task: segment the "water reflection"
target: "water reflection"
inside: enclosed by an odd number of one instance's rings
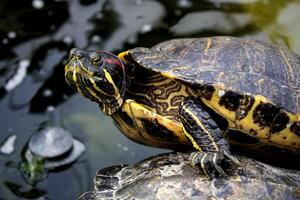
[[[4,181],[3,183],[6,187],[10,189],[10,191],[18,197],[22,198],[33,199],[43,196],[47,194],[47,192],[46,190],[42,190],[34,187],[29,186],[25,187],[21,185],[17,184],[13,182],[8,181]]]
[[[157,43],[171,38],[184,37],[199,37],[217,35],[228,35],[253,38],[280,44],[300,53],[300,27],[298,22],[300,3],[296,0],[178,0],[76,0],[72,1],[40,0],[25,1],[9,0],[1,0],[0,5],[0,109],[2,123],[0,125],[0,144],[11,134],[16,134],[15,153],[9,156],[0,155],[0,196],[7,199],[26,198],[35,198],[39,196],[45,196],[55,199],[74,199],[81,193],[90,189],[93,176],[99,168],[115,164],[126,163],[131,163],[164,150],[146,147],[133,143],[119,133],[110,120],[97,110],[97,105],[93,104],[78,96],[67,85],[64,79],[64,66],[68,52],[73,47],[97,49],[102,49],[116,53],[138,46],[150,47]],[[83,158],[73,166],[54,175],[38,184],[38,189],[29,187],[24,181],[17,170],[21,157],[21,152],[29,137],[40,129],[53,125],[60,126],[70,131],[75,136],[87,144],[87,151]],[[70,185],[68,191],[63,191],[61,185]]]

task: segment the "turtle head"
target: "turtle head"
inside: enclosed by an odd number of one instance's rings
[[[116,56],[108,52],[102,51],[97,51],[85,50],[74,48],[70,52],[68,62],[65,67],[65,77],[68,84],[84,96],[98,103],[101,110],[107,115],[111,115],[120,108],[123,102],[123,96],[124,98],[126,80],[125,79],[125,72],[124,65],[123,61]]]

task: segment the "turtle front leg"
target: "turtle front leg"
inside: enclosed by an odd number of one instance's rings
[[[226,169],[230,165],[239,163],[237,159],[230,153],[229,146],[227,142],[223,137],[222,132],[216,123],[211,116],[196,99],[186,98],[179,108],[179,117],[181,122],[183,126],[183,132],[191,142],[193,146],[198,152],[194,152],[189,156],[193,166],[201,169],[203,173],[210,177],[214,177],[218,175],[227,176],[225,167]]]

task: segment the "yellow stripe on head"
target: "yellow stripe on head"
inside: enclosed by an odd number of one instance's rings
[[[88,74],[89,76],[93,76],[93,72],[89,71],[83,64],[81,61],[82,60],[77,59],[77,63],[78,61],[80,65],[82,70]]]
[[[72,78],[75,83],[77,83],[77,81],[76,72],[74,71],[73,70],[73,74]]]
[[[89,79],[92,84],[94,89],[99,92],[105,95],[110,96],[115,96],[110,94],[109,94],[99,88],[96,83],[94,79],[91,78]]]
[[[111,76],[107,70],[105,69],[103,69],[105,77],[110,84],[112,84],[115,91],[115,95],[117,99],[121,98],[119,90],[115,84]]]
[[[75,58],[73,56],[70,61],[65,65],[65,70],[66,72],[70,70],[70,63],[72,63],[73,62]]]

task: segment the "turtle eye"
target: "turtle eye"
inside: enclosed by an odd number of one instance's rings
[[[92,59],[92,63],[95,65],[99,65],[103,62],[102,61],[101,57],[96,57]]]

